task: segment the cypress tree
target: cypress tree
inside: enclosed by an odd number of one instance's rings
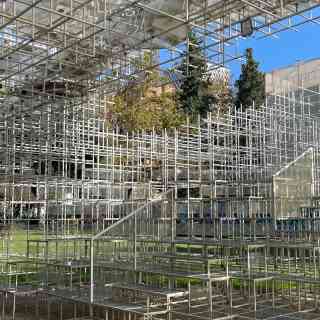
[[[259,71],[259,63],[254,60],[253,55],[253,50],[250,48],[246,50],[246,63],[241,66],[242,71],[239,80],[236,81],[235,85],[238,90],[236,99],[236,103],[237,107],[241,107],[246,108],[250,106],[254,103],[256,107],[263,105],[265,101],[265,74]]]
[[[178,93],[178,99],[181,108],[186,114],[191,115],[199,114],[204,115],[210,110],[210,106],[213,101],[213,96],[209,94],[203,94],[206,90],[207,82],[205,78],[207,71],[207,64],[201,49],[201,43],[194,33],[190,32],[188,36],[188,46],[186,56],[183,60],[179,68],[178,68],[182,74],[183,77],[182,84]]]

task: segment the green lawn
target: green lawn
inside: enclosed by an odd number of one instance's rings
[[[42,237],[40,231],[32,231],[28,232],[22,228],[18,226],[13,226],[8,230],[1,233],[0,242],[0,248],[2,256],[10,255],[14,255],[25,256],[27,252],[27,240],[38,240]]]

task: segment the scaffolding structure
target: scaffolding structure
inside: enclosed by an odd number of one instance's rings
[[[175,67],[188,52],[190,29],[201,38],[201,46],[210,69],[216,69],[243,56],[236,49],[238,39],[252,34],[275,37],[281,30],[294,29],[305,22],[318,23],[319,1],[275,0],[256,1],[248,0],[162,0],[67,0],[7,0],[0,3],[0,241],[0,318],[75,319],[139,320],[226,319],[318,319],[320,269],[320,120],[312,114],[312,105],[301,96],[285,92],[269,96],[264,106],[238,110],[232,107],[223,115],[210,114],[205,118],[171,130],[125,133],[110,127],[106,118],[108,96],[130,81],[139,82],[139,74],[147,71],[137,66],[147,50],[166,50],[166,59],[159,60],[154,68],[176,72]]]
[[[0,122],[1,150],[1,175],[0,188],[2,253],[1,258],[2,297],[3,315],[37,314],[39,319],[126,318],[178,319],[182,317],[208,319],[269,319],[285,317],[292,319],[316,319],[319,296],[320,257],[319,156],[320,120],[310,113],[311,105],[293,94],[285,93],[268,97],[265,107],[238,110],[232,107],[224,115],[212,115],[176,129],[125,134],[109,127],[104,115],[105,104],[95,92],[84,104],[80,101],[68,102],[58,112],[53,103],[30,117],[25,117],[23,112]]]
[[[135,1],[131,0],[100,0],[96,1],[62,0],[16,0],[2,2],[0,15],[1,49],[1,84],[9,91],[14,90],[15,95],[23,99],[25,113],[32,113],[48,105],[47,97],[52,96],[54,100],[62,101],[78,96],[86,96],[87,91],[103,87],[103,93],[112,93],[130,79],[138,79],[142,70],[136,67],[137,61],[142,60],[145,50],[166,49],[166,58],[159,62],[159,68],[168,70],[168,64],[174,69],[185,53],[184,47],[189,45],[189,31],[193,30],[201,40],[201,45],[211,69],[216,69],[244,56],[237,48],[237,39],[249,36],[254,32],[260,37],[276,37],[279,32],[285,30],[296,30],[296,26],[309,22],[317,23],[319,17],[317,9],[319,0],[299,1],[295,0],[263,1],[241,0],[234,1],[210,0],[201,1],[189,0],[158,1],[154,0]]]

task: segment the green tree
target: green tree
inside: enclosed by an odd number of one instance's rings
[[[207,73],[207,64],[201,48],[201,42],[192,31],[188,36],[188,46],[186,55],[178,69],[181,73],[183,77],[182,84],[177,94],[179,103],[183,111],[188,115],[194,115],[199,114],[203,116],[209,111],[212,104],[215,100],[212,94],[207,90],[208,86],[208,79],[206,79]]]
[[[246,64],[243,64],[241,68],[242,70],[239,80],[236,81],[235,85],[238,90],[236,98],[236,103],[237,107],[241,107],[246,108],[255,104],[256,107],[263,105],[265,101],[265,74],[259,71],[259,63],[254,60],[253,55],[253,51],[250,47],[246,51]]]
[[[112,124],[118,125],[122,130],[130,132],[136,130],[149,130],[153,129],[160,131],[165,128],[171,128],[180,126],[184,121],[184,117],[177,107],[177,100],[175,94],[169,90],[162,90],[161,86],[163,82],[168,82],[168,79],[164,79],[160,76],[160,72],[156,69],[152,68],[153,60],[151,53],[145,53],[144,58],[142,62],[135,62],[137,69],[144,70],[138,83],[133,81],[120,91],[116,95],[113,99],[113,103],[108,108],[108,118]]]

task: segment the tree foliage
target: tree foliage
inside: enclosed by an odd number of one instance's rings
[[[254,60],[253,55],[253,51],[250,47],[246,52],[247,63],[242,65],[242,71],[239,80],[237,80],[235,85],[238,90],[236,99],[236,103],[237,107],[241,107],[246,108],[254,104],[258,107],[264,104],[265,100],[265,78],[264,73],[259,71],[259,63]]]
[[[201,48],[201,43],[194,33],[190,32],[188,38],[188,46],[186,55],[178,69],[181,73],[183,78],[181,87],[178,93],[178,101],[183,111],[188,115],[194,115],[199,114],[203,116],[210,110],[211,106],[215,101],[213,94],[208,89],[210,83],[207,77],[207,64]]]
[[[109,109],[109,117],[112,123],[117,125],[123,130],[128,132],[136,130],[150,130],[154,129],[157,131],[167,128],[177,127],[184,122],[184,115],[178,110],[176,97],[174,93],[166,90],[161,90],[161,82],[166,79],[162,79],[158,70],[152,69],[148,70],[148,67],[153,65],[152,56],[150,53],[145,53],[143,64],[136,66],[147,72],[143,72],[142,78],[138,83],[134,82],[130,83],[115,96],[113,100],[113,104]]]

